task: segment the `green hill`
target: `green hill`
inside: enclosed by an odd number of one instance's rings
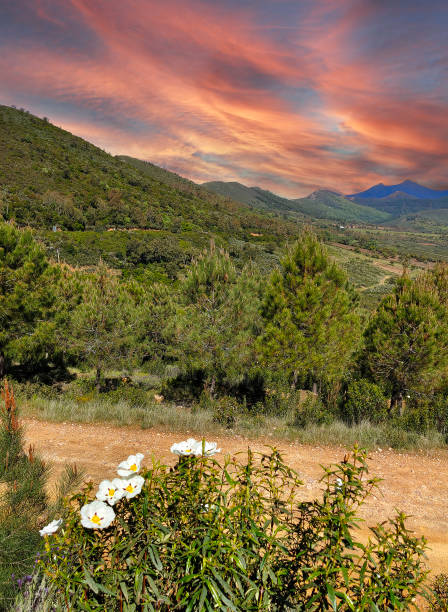
[[[343,223],[365,223],[374,224],[383,223],[392,217],[389,214],[354,202],[336,193],[325,190],[320,190],[312,193],[309,197],[294,200],[294,201],[299,210],[304,214],[315,218],[339,221]]]
[[[350,201],[355,202],[369,208],[388,213],[392,217],[399,217],[423,211],[434,210],[448,208],[448,197],[443,197],[435,199],[418,198],[401,192],[397,192],[391,196],[380,198],[358,198],[356,197],[350,198]]]
[[[215,181],[205,183],[201,186],[212,192],[222,196],[245,204],[257,209],[273,211],[297,211],[293,201],[281,197],[269,191],[264,190],[258,187],[249,187],[237,182],[228,182]]]
[[[321,219],[337,221],[343,223],[364,223],[377,224],[382,223],[391,218],[390,214],[359,204],[331,191],[323,190],[316,191],[309,196],[304,198],[290,200],[256,187],[248,187],[236,182],[217,182],[203,183],[203,186],[214,192],[258,209],[287,213],[289,217],[293,216],[303,219]]]
[[[228,245],[230,241],[237,241],[243,251],[244,244],[253,242],[259,250],[265,243],[271,253],[272,247],[297,231],[297,226],[256,212],[242,204],[212,195],[204,189],[170,172],[131,158],[114,157],[82,139],[24,111],[0,105],[0,212],[4,219],[36,229],[47,245],[59,252],[61,257],[71,263],[91,264],[97,261],[97,249],[86,246],[108,245],[103,255],[109,263],[126,267],[134,258],[135,250],[143,252],[140,263],[152,260],[144,255],[144,251],[157,252],[156,260],[162,260],[160,241],[173,246],[177,253],[175,260],[189,259],[212,238],[219,244]],[[98,234],[97,240],[87,239],[85,232]],[[133,236],[126,236],[121,232],[111,230],[128,230]],[[153,241],[158,241],[157,249],[149,248]],[[100,235],[107,230],[111,233],[106,237]],[[54,225],[60,231],[52,233]]]
[[[391,227],[395,227],[402,230],[420,232],[446,232],[448,225],[448,208],[441,208],[443,209],[427,210],[422,210],[402,216],[388,223]]]

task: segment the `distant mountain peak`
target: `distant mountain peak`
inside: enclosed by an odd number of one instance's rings
[[[323,196],[327,195],[343,197],[341,193],[333,190],[325,189],[320,189],[313,191],[309,196],[308,194],[307,198],[313,200],[319,199]]]
[[[358,193],[347,195],[348,198],[366,198],[377,199],[391,197],[391,196],[398,197],[394,194],[400,193],[404,197],[408,196],[421,199],[436,199],[448,196],[448,191],[433,190],[409,179],[407,179],[400,183],[395,185],[386,185],[380,183],[364,191]]]

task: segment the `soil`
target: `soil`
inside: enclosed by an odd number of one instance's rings
[[[448,451],[442,450],[400,453],[389,449],[378,449],[370,453],[370,474],[383,479],[377,492],[366,503],[361,512],[366,521],[365,535],[367,527],[394,515],[396,508],[410,515],[407,525],[419,535],[425,535],[429,543],[428,564],[434,573],[448,572]],[[201,437],[197,432],[187,431],[174,432],[158,428],[144,429],[128,427],[117,427],[105,424],[84,424],[44,422],[26,418],[24,422],[27,441],[35,446],[40,455],[54,466],[52,475],[55,480],[66,463],[74,463],[85,471],[86,479],[97,483],[104,478],[113,477],[118,463],[130,454],[142,452],[149,464],[151,456],[170,464],[176,463],[176,457],[170,453],[170,445],[188,437]],[[346,448],[303,445],[295,442],[273,440],[268,433],[265,439],[251,439],[236,435],[214,435],[206,436],[208,440],[218,442],[223,454],[233,454],[246,451],[249,445],[253,451],[266,451],[266,445],[275,445],[282,453],[287,463],[299,472],[304,483],[303,497],[313,498],[318,494],[321,486],[318,480],[322,473],[321,465],[328,465],[340,461],[346,452]]]

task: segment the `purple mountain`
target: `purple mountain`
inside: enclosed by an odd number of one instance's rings
[[[380,183],[362,192],[361,192],[344,196],[350,198],[370,198],[377,199],[392,196],[397,192],[421,199],[436,199],[448,196],[448,190],[443,191],[430,189],[410,180],[406,180],[398,185],[386,185]]]

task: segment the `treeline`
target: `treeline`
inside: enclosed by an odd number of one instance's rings
[[[173,284],[124,278],[101,262],[95,269],[84,270],[52,265],[30,234],[3,223],[0,227],[0,374],[22,379],[63,380],[70,365],[93,369],[98,392],[104,388],[104,374],[109,368],[129,374],[136,368],[162,374],[164,398],[212,407],[219,421],[231,425],[237,412],[291,414],[297,426],[326,423],[339,418],[349,424],[362,422],[387,423],[421,432],[432,428],[448,434],[448,266],[441,264],[413,279],[404,274],[367,320],[358,305],[358,296],[344,272],[328,256],[325,248],[310,230],[303,231],[296,243],[288,249],[278,268],[268,276],[250,261],[238,266],[228,253],[212,245],[193,261]]]

